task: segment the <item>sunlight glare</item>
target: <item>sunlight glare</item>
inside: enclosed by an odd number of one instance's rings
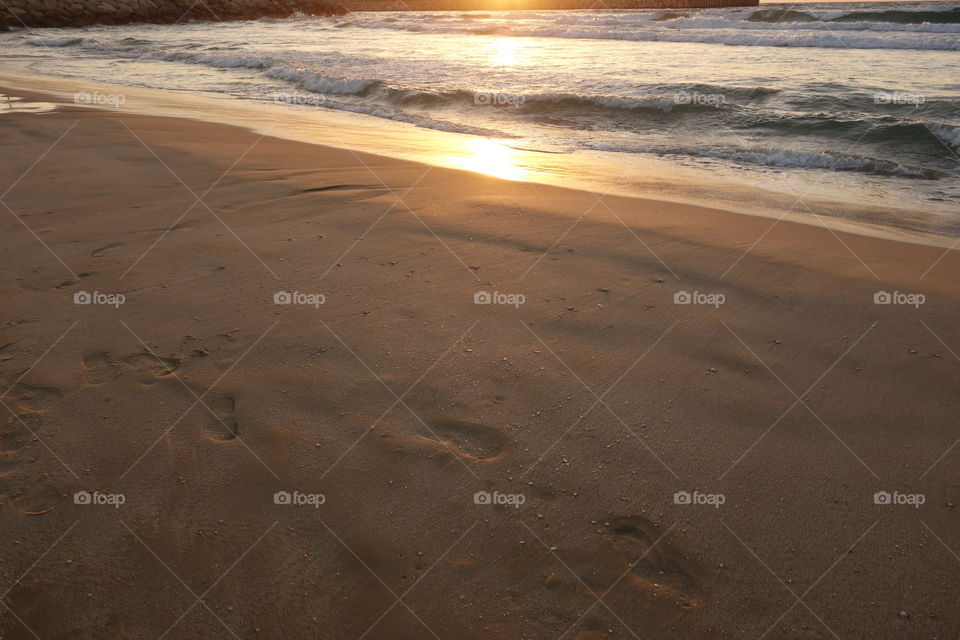
[[[527,168],[521,165],[519,161],[523,154],[519,151],[492,139],[477,138],[466,141],[462,154],[451,156],[445,160],[452,166],[508,180],[523,180],[529,172]]]
[[[519,40],[516,38],[500,38],[494,43],[490,61],[491,66],[515,66],[519,64],[518,55]]]

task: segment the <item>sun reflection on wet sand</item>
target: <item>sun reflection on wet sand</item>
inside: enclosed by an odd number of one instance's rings
[[[523,153],[494,139],[473,138],[465,140],[462,149],[452,155],[443,158],[443,163],[449,166],[485,174],[502,179],[518,181],[527,178],[530,173],[529,168],[522,163]]]
[[[60,106],[54,103],[39,101],[35,101],[15,96],[9,96],[5,94],[0,94],[0,114],[13,113],[22,113],[26,112],[33,113],[41,113],[53,111]]]

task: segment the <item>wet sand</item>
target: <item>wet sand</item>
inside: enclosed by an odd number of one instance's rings
[[[6,414],[0,434],[0,638],[80,638],[944,638],[960,633],[956,608],[960,453],[956,445],[960,336],[957,252],[712,209],[530,184],[268,137],[217,124],[63,106],[53,112],[0,114],[4,273],[0,366]],[[897,292],[896,301],[923,304],[874,304],[877,292]],[[894,504],[875,504],[877,491],[889,493]]]

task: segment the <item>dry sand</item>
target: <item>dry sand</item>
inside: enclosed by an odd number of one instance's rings
[[[0,114],[4,272],[0,368],[7,411],[0,434],[0,638],[544,639],[575,638],[956,638],[959,632],[958,424],[958,252],[706,209],[526,184],[259,136],[229,126],[65,107],[54,112]],[[873,304],[877,291],[925,294],[922,306]],[[525,295],[521,306],[473,304],[479,291]],[[874,504],[876,491],[923,496],[922,506]],[[321,294],[325,304],[274,304],[278,291]],[[726,296],[719,306],[673,303],[682,291]],[[123,305],[73,303],[78,292],[125,295]],[[325,496],[323,505],[274,504],[283,492]],[[74,504],[76,491],[98,492],[93,500],[123,504]],[[480,490],[518,504],[474,504]],[[675,504],[682,490],[719,504]]]

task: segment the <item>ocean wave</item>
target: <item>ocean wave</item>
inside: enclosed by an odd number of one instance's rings
[[[79,37],[67,37],[65,38],[38,38],[30,40],[28,44],[33,46],[52,47],[68,47],[80,45],[85,41],[85,38]]]
[[[777,169],[796,169],[853,172],[881,176],[928,180],[936,180],[949,175],[943,172],[927,168],[909,166],[893,161],[847,153],[824,151],[818,152],[787,149],[755,149],[726,146],[702,147],[672,147],[656,146],[646,147],[598,144],[587,146],[590,150],[601,151],[649,154],[664,156],[678,156],[729,161],[739,164]]]
[[[900,10],[870,11],[856,11],[830,19],[834,22],[856,22],[861,21],[882,22],[898,24],[960,24],[960,8],[954,8],[950,10],[937,11],[923,10],[918,11]]]
[[[175,62],[204,65],[219,68],[269,69],[278,63],[277,59],[271,57],[225,54],[197,53],[178,51],[156,52],[137,53],[135,57],[142,60],[155,60],[167,62]]]
[[[360,79],[347,79],[324,76],[303,68],[284,66],[274,66],[266,71],[265,75],[272,78],[290,82],[312,93],[335,95],[359,95],[374,87],[383,87],[384,85],[376,80]]]
[[[492,14],[490,18],[437,14],[411,16],[398,13],[386,18],[356,18],[351,24],[356,27],[401,30],[419,33],[439,33],[507,37],[525,37],[646,41],[651,42],[696,42],[734,46],[765,46],[882,49],[950,50],[955,46],[955,36],[960,34],[960,10],[833,11],[829,10],[807,11],[778,8],[765,8],[749,12],[739,9],[609,11],[599,15],[582,11],[550,16],[543,12],[530,12],[524,16]]]
[[[696,155],[727,160],[747,164],[781,168],[822,169],[836,171],[855,171],[869,174],[933,180],[943,177],[942,173],[930,169],[906,166],[896,162],[862,156],[825,151],[821,152],[813,152],[783,149],[771,150],[750,150],[722,147],[698,151]]]
[[[812,15],[810,20],[779,21],[773,20],[761,20],[732,22],[722,16],[696,15],[694,16],[679,16],[661,21],[657,28],[677,31],[721,29],[747,32],[762,31],[779,31],[783,32],[798,31],[814,31],[826,33],[856,31],[866,31],[878,33],[903,34],[909,33],[922,34],[960,34],[960,23],[955,22],[917,23],[892,23],[867,20],[821,20]]]
[[[815,138],[826,140],[846,139],[853,143],[881,146],[886,149],[903,151],[950,160],[953,154],[944,145],[960,146],[960,128],[944,123],[912,119],[901,119],[894,116],[871,114],[840,114],[812,113],[801,115],[779,115],[775,112],[761,112],[749,118],[741,127],[780,136]]]
[[[760,87],[728,87],[708,85],[658,85],[655,93],[645,97],[633,97],[606,95],[582,95],[570,93],[531,93],[458,89],[444,92],[412,87],[391,86],[376,78],[346,78],[324,74],[317,69],[272,56],[255,56],[184,52],[148,52],[138,57],[146,59],[204,65],[218,68],[241,68],[262,70],[267,77],[285,82],[315,94],[365,97],[396,105],[431,108],[472,105],[514,108],[518,113],[536,113],[554,109],[589,109],[605,111],[627,111],[692,112],[705,109],[713,110],[777,94],[777,90]]]
[[[706,110],[711,111],[733,107],[736,103],[765,98],[776,94],[777,90],[759,87],[723,87],[707,85],[662,85],[657,87],[657,92],[646,97],[635,97],[565,93],[532,93],[458,89],[447,91],[428,90],[412,87],[391,86],[378,79],[351,79],[328,76],[306,67],[281,65],[267,69],[265,76],[286,81],[309,92],[327,95],[356,96],[404,107],[438,108],[449,107],[483,107],[504,110],[520,115],[531,115],[571,111],[586,111],[592,114],[634,112],[646,111],[680,115]]]
[[[311,104],[324,108],[361,114],[411,124],[417,127],[441,131],[492,138],[509,139],[518,137],[510,133],[486,127],[475,126],[428,116],[411,114],[392,108],[388,105],[365,103],[352,103],[334,99],[328,99],[317,102],[311,101],[306,95],[301,101],[291,96],[285,96],[283,102],[295,104]]]
[[[956,126],[938,123],[927,125],[928,130],[936,136],[940,140],[954,149],[960,150],[960,126]]]
[[[613,28],[600,30],[589,28],[575,28],[551,26],[530,26],[503,24],[464,28],[460,27],[451,28],[441,24],[420,24],[406,23],[390,27],[418,33],[458,33],[483,36],[613,40],[631,40],[641,42],[665,42],[719,44],[730,46],[765,46],[818,48],[952,50],[956,45],[956,32],[932,33],[909,31],[859,32],[855,30],[831,31],[828,27],[805,29],[758,29],[717,28],[708,30],[663,28],[645,29]],[[364,23],[355,26],[367,28],[383,28],[380,24]]]

